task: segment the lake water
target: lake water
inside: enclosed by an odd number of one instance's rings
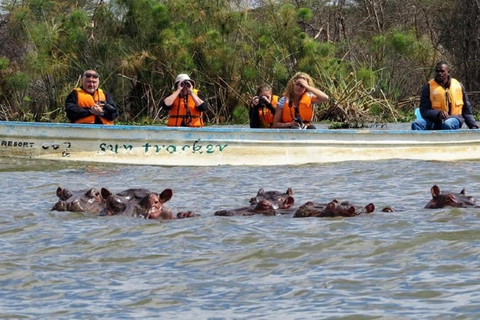
[[[287,167],[187,167],[111,166],[4,160],[0,161],[1,214],[0,219],[0,318],[49,319],[341,319],[478,319],[480,315],[480,209],[422,209],[431,198],[430,189],[434,183],[446,190],[459,191],[465,187],[469,195],[480,196],[480,171],[478,162],[432,162],[410,161],[355,162]],[[115,192],[134,187],[141,187],[159,191],[171,187],[175,193],[168,205],[174,212],[191,209],[202,217],[161,222],[123,217],[99,217],[83,214],[49,211],[56,201],[55,190],[59,186],[77,189],[106,187]],[[288,187],[293,188],[296,206],[309,201],[327,202],[335,198],[363,205],[373,201],[377,208],[390,204],[401,211],[393,213],[376,212],[351,218],[316,218],[294,219],[290,216],[215,217],[216,210],[245,206],[258,189],[286,191]]]

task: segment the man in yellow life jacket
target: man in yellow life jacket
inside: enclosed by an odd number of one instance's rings
[[[111,95],[107,92],[99,88],[99,76],[97,72],[93,70],[86,70],[82,76],[82,84],[80,88],[76,88],[67,96],[65,104],[67,117],[73,123],[98,124],[113,125],[113,120],[118,117],[119,113]]]
[[[261,84],[257,89],[256,96],[253,97],[250,103],[249,114],[250,124],[250,128],[269,128],[272,126],[277,103],[279,98],[277,95],[273,95],[272,88],[269,84]]]
[[[464,122],[471,129],[478,129],[479,127],[476,123],[472,113],[472,108],[464,87],[460,82],[449,75],[450,70],[449,66],[446,62],[442,61],[436,64],[435,69],[435,78],[431,80],[423,86],[420,101],[420,107],[421,119],[417,119],[411,126],[412,130],[456,130],[461,128]]]
[[[207,104],[204,97],[200,94],[198,90],[194,89],[195,83],[187,74],[179,74],[176,78],[173,87],[174,92],[163,100],[160,102],[160,107],[168,111],[169,111],[169,118],[166,126],[197,127],[202,127],[204,123],[203,120],[203,113],[207,108]]]

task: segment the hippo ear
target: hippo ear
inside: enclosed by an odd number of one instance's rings
[[[97,198],[99,194],[98,190],[94,188],[92,188],[88,190],[85,194],[87,197],[92,198]]]
[[[334,209],[338,203],[338,202],[334,200],[334,201],[328,203],[326,207],[329,209]]]
[[[104,199],[105,199],[109,198],[107,197],[113,194],[109,191],[109,190],[105,188],[101,188],[101,194]]]
[[[432,198],[434,198],[438,197],[440,193],[440,189],[437,185],[433,185],[431,189]]]
[[[69,199],[73,195],[71,191],[67,189],[63,189],[60,187],[58,187],[56,191],[56,195],[61,199],[59,200],[63,200],[65,201]]]
[[[264,195],[264,189],[262,188],[258,190],[260,191],[257,192],[257,196],[258,196]]]
[[[173,194],[173,193],[172,189],[165,189],[160,195],[159,193],[159,198],[162,203],[164,203],[168,201],[172,198]]]
[[[349,216],[355,216],[356,214],[356,210],[354,206],[350,206],[349,208],[348,206],[347,212]]]
[[[391,206],[387,206],[383,208],[382,211],[383,212],[395,212],[394,208],[391,207]]]
[[[60,198],[62,195],[62,190],[64,190],[60,187],[58,187],[56,191],[57,198],[58,196]]]
[[[366,213],[370,213],[374,211],[375,209],[375,207],[373,203],[370,203],[365,207]]]
[[[288,196],[292,196],[293,195],[293,191],[292,188],[289,187],[286,192],[286,193]]]
[[[332,202],[338,204],[339,202],[337,199],[333,199]]]
[[[465,195],[466,194],[465,189],[466,188],[463,188],[460,193],[460,194]]]
[[[294,198],[290,196],[285,200],[284,204],[287,205],[291,206],[294,205]]]

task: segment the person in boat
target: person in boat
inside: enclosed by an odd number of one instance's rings
[[[86,70],[81,77],[82,83],[80,88],[74,88],[72,92],[67,96],[65,104],[66,108],[66,114],[71,123],[99,124],[112,125],[114,120],[118,117],[119,113],[118,109],[113,99],[111,94],[99,88],[99,74],[94,70]]]
[[[416,119],[411,125],[412,130],[457,130],[461,128],[464,122],[470,129],[478,129],[479,127],[475,121],[472,111],[471,104],[466,93],[464,86],[457,79],[450,77],[450,68],[447,62],[441,61],[435,65],[435,77],[426,83],[422,89],[419,108],[421,117]]]
[[[207,104],[203,96],[198,89],[195,89],[195,81],[191,79],[187,74],[179,74],[176,78],[172,88],[174,92],[163,100],[160,102],[160,107],[168,111],[169,111],[169,118],[166,126],[197,127],[201,127],[204,125],[203,118],[203,112],[205,112],[207,108]]]
[[[261,84],[257,89],[256,96],[253,97],[250,103],[249,114],[250,124],[250,128],[270,128],[273,124],[274,115],[276,106],[279,98],[277,95],[273,95],[271,86],[267,84]]]
[[[297,72],[287,84],[283,97],[278,101],[276,111],[274,117],[273,128],[312,129],[316,129],[314,125],[311,124],[314,114],[314,106],[315,104],[328,101],[329,97],[324,92],[313,86],[313,80],[307,73]]]

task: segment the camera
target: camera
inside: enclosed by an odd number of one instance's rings
[[[294,117],[294,121],[298,123],[300,125],[300,129],[305,129],[306,127],[302,119],[299,115],[297,115]]]
[[[258,99],[258,105],[261,106],[265,106],[269,104],[270,103],[267,97],[265,96],[259,96]]]
[[[99,101],[98,104],[103,107],[104,110],[109,112],[112,113],[117,111],[117,109],[113,106],[107,103],[105,102],[107,101]]]

